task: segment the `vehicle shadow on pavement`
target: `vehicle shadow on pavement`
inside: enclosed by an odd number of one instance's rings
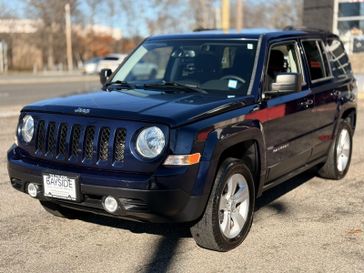
[[[117,220],[105,216],[95,215],[87,213],[80,213],[77,217],[77,219],[94,224],[107,226],[115,228],[129,230],[134,233],[147,233],[161,236],[151,248],[151,255],[149,261],[140,266],[140,268],[136,271],[145,273],[160,272],[167,272],[170,265],[174,263],[174,258],[178,249],[181,239],[192,237],[189,230],[190,224],[161,224],[143,223],[124,220]],[[284,204],[274,201],[282,196],[314,178],[316,174],[314,170],[310,170],[285,182],[265,192],[256,202],[256,211],[257,211],[265,207],[273,208],[278,213],[285,213],[286,211]]]
[[[286,194],[305,183],[317,176],[315,169],[311,169],[276,186],[264,192],[262,196],[256,200],[255,211],[257,211],[265,207],[269,207],[277,211],[277,213],[285,213],[286,209],[283,203],[277,202],[273,202],[277,199]]]
[[[121,219],[120,220],[104,216],[95,215],[88,213],[80,212],[75,219],[99,225],[109,226],[115,228],[129,230],[134,233],[146,233],[160,236],[153,246],[150,246],[150,251],[151,255],[148,261],[142,263],[136,271],[146,273],[162,272],[167,272],[169,267],[172,263],[179,245],[182,238],[188,238],[192,236],[189,229],[190,225],[188,224],[159,224],[135,222]]]
[[[128,220],[121,219],[117,219],[105,216],[99,215],[95,215],[91,213],[83,212],[79,212],[75,218],[79,220],[99,225],[112,227],[113,228],[128,230],[134,233],[140,234],[141,233],[145,233],[157,235],[168,236],[174,234],[180,238],[191,237],[188,224],[165,224],[149,223],[145,223]]]
[[[161,237],[154,247],[154,254],[150,258],[149,262],[143,265],[137,272],[150,273],[158,272],[163,273],[168,271],[169,266],[173,264],[173,260],[174,258],[180,242],[180,237],[171,234],[165,237]]]

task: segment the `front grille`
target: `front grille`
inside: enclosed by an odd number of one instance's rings
[[[63,123],[62,123],[60,127],[59,140],[59,144],[58,149],[59,155],[65,157],[67,156],[66,143],[67,133],[68,129],[67,124]]]
[[[85,157],[87,160],[91,160],[93,156],[94,148],[94,147],[95,127],[91,126],[86,129],[84,145],[84,151]]]
[[[115,136],[114,157],[115,161],[123,161],[124,159],[125,144],[126,136],[126,130],[124,129],[118,129]]]
[[[48,153],[54,155],[56,152],[56,131],[55,122],[50,122],[48,128],[48,135],[47,139],[48,143],[47,150]]]
[[[74,125],[72,129],[72,134],[71,141],[72,139],[71,148],[71,155],[75,157],[77,157],[79,153],[80,135],[81,132],[80,125]]]
[[[37,136],[37,141],[38,139],[36,146],[37,151],[43,153],[45,152],[45,146],[46,142],[45,135],[46,130],[45,129],[45,123],[44,121],[40,121],[38,125]]]
[[[102,128],[100,136],[99,153],[99,159],[102,160],[108,160],[109,144],[110,133],[110,129],[108,128]]]
[[[83,164],[89,164],[99,162],[123,162],[124,160],[126,137],[127,133],[125,128],[114,128],[102,126],[100,127],[87,124],[71,124],[63,122],[58,123],[54,121],[39,120],[36,130],[37,134],[35,144],[35,151],[37,156],[46,156],[47,159],[62,160],[69,160]]]

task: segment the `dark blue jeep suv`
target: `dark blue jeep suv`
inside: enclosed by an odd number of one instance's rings
[[[356,100],[357,90],[348,57],[339,38],[329,32],[293,29],[284,31],[251,30],[239,32],[202,31],[188,34],[149,37],[128,56],[115,72],[104,69],[100,75],[103,88],[98,92],[44,100],[24,107],[21,112],[16,134],[17,141],[8,152],[8,173],[13,187],[38,199],[44,208],[54,215],[68,217],[75,209],[122,218],[155,222],[191,222],[191,234],[200,246],[219,251],[226,251],[239,245],[247,235],[252,223],[255,201],[264,191],[312,167],[316,167],[321,177],[335,179],[343,178],[349,169],[352,150],[352,138],[356,122]]]

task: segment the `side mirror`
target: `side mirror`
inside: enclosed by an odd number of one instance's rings
[[[102,69],[100,73],[100,81],[103,86],[107,81],[110,76],[111,76],[112,72],[112,70],[110,69]]]
[[[301,91],[302,87],[302,75],[298,73],[281,73],[276,76],[276,80],[273,84],[272,82],[271,90],[272,88],[272,93],[276,92],[279,93],[285,93],[296,92]]]

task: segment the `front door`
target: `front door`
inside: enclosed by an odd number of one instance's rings
[[[314,96],[306,83],[303,71],[301,58],[297,41],[290,41],[271,45],[267,63],[263,91],[263,96],[265,101],[264,118],[262,122],[265,137],[267,153],[268,182],[272,182],[284,175],[304,165],[309,160],[312,150],[312,132],[316,130],[315,116],[313,115],[314,103]],[[278,74],[287,72],[300,74],[303,78],[303,83],[302,90],[292,90],[292,92],[273,96],[267,95],[271,90],[272,83],[274,83]]]

